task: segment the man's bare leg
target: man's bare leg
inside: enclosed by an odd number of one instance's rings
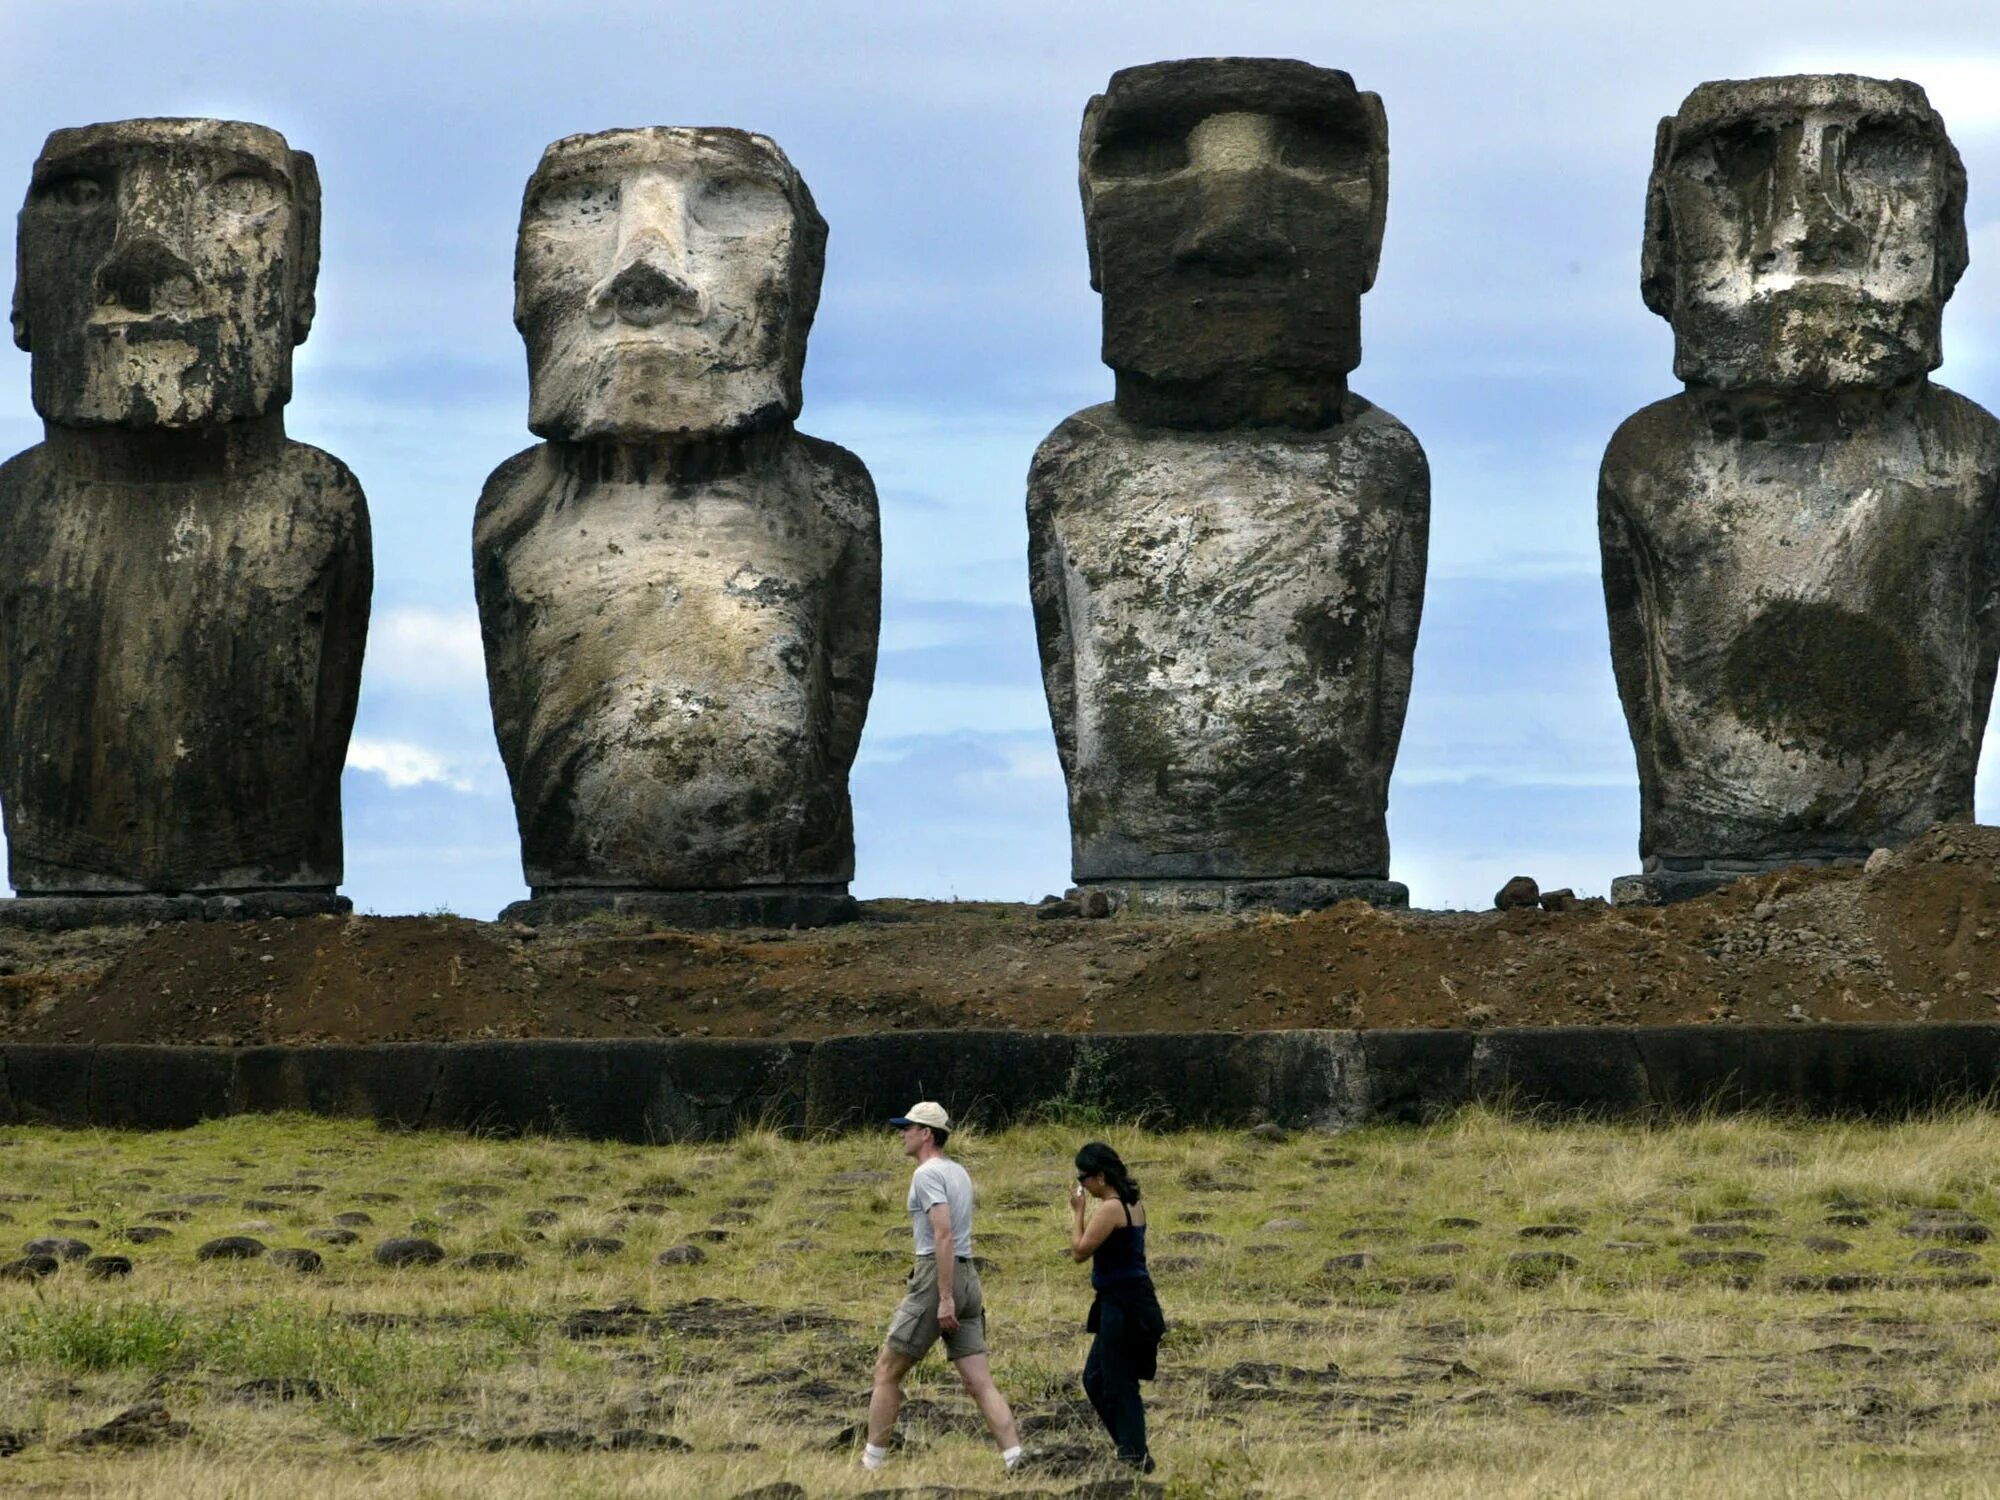
[[[918,1361],[884,1344],[875,1363],[869,1414],[867,1442],[878,1448],[886,1447],[894,1430],[901,1403],[901,1382]]]
[[[967,1356],[955,1362],[955,1366],[965,1387],[979,1409],[999,1449],[1005,1454],[1020,1446],[1017,1423],[1007,1401],[997,1388],[991,1376],[988,1358],[984,1353]]]

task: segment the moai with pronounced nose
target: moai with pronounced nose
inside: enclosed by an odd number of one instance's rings
[[[1687,389],[1628,418],[1611,441],[1601,469],[1599,517],[1613,662],[1639,765],[1643,873],[1614,882],[1614,901],[1655,903],[1697,894],[1759,869],[1852,859],[1907,840],[1933,822],[1972,816],[1974,775],[2000,653],[2000,424],[1976,405],[1928,380],[1940,360],[1941,311],[1967,262],[1964,171],[1940,119],[1916,84],[1831,74],[1703,84],[1660,126],[1647,203],[1642,289],[1647,306],[1673,323],[1676,373]]]
[[[646,128],[572,137],[550,145],[527,188],[516,252],[516,321],[528,346],[532,430],[546,441],[508,460],[487,481],[474,526],[475,577],[496,735],[512,784],[530,899],[507,909],[517,920],[561,921],[592,910],[628,911],[683,925],[818,924],[851,917],[852,827],[848,782],[872,689],[880,612],[879,516],[870,476],[854,454],[795,431],[807,337],[821,287],[826,227],[803,181],[771,139],[733,129]]]
[[[37,161],[19,224],[19,263],[12,318],[16,342],[32,356],[32,396],[47,438],[0,468],[0,777],[12,884],[24,899],[0,906],[0,920],[38,924],[343,910],[340,780],[356,706],[372,580],[367,509],[359,486],[341,462],[284,434],[294,349],[312,324],[319,241],[320,189],[312,158],[261,125],[209,120],[142,119],[54,132]]]
[[[1102,293],[1104,362],[1115,371],[1115,401],[1072,415],[1039,448],[1028,477],[1029,568],[1046,692],[1068,789],[1075,880],[1130,909],[1309,909],[1349,898],[1402,905],[1408,892],[1388,878],[1387,793],[1407,702],[1425,578],[1430,479],[1423,451],[1405,426],[1346,386],[1360,358],[1359,299],[1375,280],[1387,204],[1387,134],[1381,102],[1342,73],[1293,61],[1225,58],[1168,62],[1121,70],[1084,111],[1080,176],[1093,287]]]

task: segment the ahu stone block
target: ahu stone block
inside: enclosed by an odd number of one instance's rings
[[[1387,203],[1387,136],[1381,103],[1343,73],[1285,60],[1216,58],[1123,69],[1085,111],[1080,175],[1093,284],[1103,295],[1103,357],[1115,374],[1115,401],[1074,414],[1040,446],[1028,477],[1029,568],[1045,687],[1068,790],[1074,878],[1124,907],[1151,910],[1306,909],[1349,898],[1400,904],[1406,891],[1389,879],[1386,797],[1407,703],[1424,583],[1430,490],[1425,454],[1408,428],[1346,386],[1359,357],[1359,297],[1374,281]]]
[[[25,900],[0,905],[0,918],[44,925],[343,910],[340,781],[355,710],[372,580],[367,509],[359,485],[338,459],[285,437],[293,349],[311,326],[319,237],[319,185],[312,159],[263,126],[226,121],[141,119],[54,132],[36,163],[19,225],[13,336],[31,356],[31,388],[46,440],[0,467],[0,803],[4,803],[11,883]]]
[[[1673,900],[1785,863],[1860,860],[1939,821],[1971,818],[1974,775],[2000,653],[2000,422],[1934,381],[1942,310],[1966,264],[1965,174],[1942,122],[1917,85],[1840,74],[1704,83],[1660,127],[1647,205],[1641,291],[1648,306],[1673,324],[1680,393],[1637,412],[1613,436],[1600,471],[1599,522],[1613,661],[1639,768],[1643,872],[1615,885],[1621,901]]]
[[[516,321],[528,348],[531,429],[546,441],[506,461],[487,482],[474,523],[474,569],[496,738],[511,781],[530,900],[508,911],[515,918],[558,922],[603,909],[688,925],[820,923],[850,917],[853,840],[848,780],[872,689],[880,609],[880,528],[873,483],[854,454],[795,431],[806,342],[822,279],[826,227],[803,181],[774,141],[738,130],[655,127],[572,137],[550,145],[526,190],[516,252]]]

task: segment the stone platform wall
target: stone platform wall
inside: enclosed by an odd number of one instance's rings
[[[228,1114],[291,1111],[374,1119],[386,1125],[500,1132],[544,1131],[632,1141],[726,1138],[744,1129],[836,1130],[881,1122],[919,1098],[939,1098],[960,1118],[987,1128],[1075,1105],[1168,1128],[1273,1123],[1319,1129],[1423,1121],[1468,1103],[1622,1120],[1708,1109],[1761,1109],[1815,1115],[1892,1116],[1990,1097],[2000,1085],[2000,1024],[1919,1024],[1896,1026],[1529,1028],[1482,1031],[1300,1031],[1079,1036],[999,1031],[911,1032],[794,1042],[696,1040],[524,1041],[245,1048],[92,1044],[0,1046],[0,1123],[171,1130]]]

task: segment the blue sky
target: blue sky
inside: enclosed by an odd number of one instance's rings
[[[870,465],[883,499],[885,592],[881,671],[856,777],[857,894],[1032,899],[1068,883],[1063,791],[1040,691],[1025,585],[1024,477],[1035,444],[1070,411],[1108,397],[1074,183],[1082,104],[1118,66],[1214,53],[1289,56],[1345,69],[1384,98],[1391,128],[1391,198],[1380,280],[1364,305],[1364,359],[1353,386],[1405,420],[1428,449],[1434,478],[1430,580],[1413,697],[1390,803],[1393,869],[1421,906],[1480,905],[1514,872],[1593,893],[1636,865],[1637,782],[1609,668],[1597,574],[1593,487],[1601,447],[1624,415],[1673,390],[1668,329],[1639,303],[1640,216],[1656,121],[1703,79],[1822,69],[1911,77],[1927,87],[1967,161],[1973,264],[1947,314],[1945,383],[2000,410],[2000,27],[1987,0],[1878,8],[1853,21],[1825,3],[1535,4],[1130,3],[778,5],[759,0],[543,4],[7,1],[0,9],[0,200],[17,203],[49,129],[137,115],[219,115],[271,124],[318,158],[326,205],[318,322],[299,356],[290,430],[346,460],[368,490],[378,578],[361,710],[345,785],[348,891],[362,910],[490,913],[522,892],[512,814],[489,723],[469,577],[470,516],[490,468],[527,443],[525,359],[511,321],[511,257],[521,190],[546,141],[578,131],[647,124],[729,124],[771,133],[801,168],[831,226],[826,283],[807,368],[803,428],[851,447]],[[0,359],[0,453],[38,441],[24,354]],[[1999,812],[2000,778],[1983,776],[1981,816]]]

